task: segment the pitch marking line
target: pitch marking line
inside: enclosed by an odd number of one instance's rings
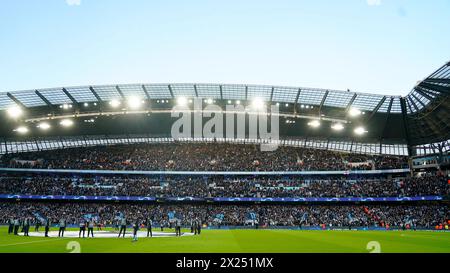
[[[36,241],[24,242],[16,243],[12,244],[0,245],[0,247],[13,246],[17,245],[30,244],[34,243],[45,242],[61,240],[68,239],[66,238],[60,238],[56,239],[44,240]]]

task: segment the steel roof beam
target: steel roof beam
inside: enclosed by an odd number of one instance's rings
[[[392,107],[394,99],[392,96],[388,107],[387,112],[388,113],[390,114]]]
[[[323,105],[325,101],[328,96],[329,92],[327,89],[325,93],[323,96],[319,106],[319,113],[321,112]]]
[[[96,98],[98,101],[98,102],[102,102],[103,101],[96,91],[94,89],[91,85],[89,88],[89,89]]]
[[[355,100],[357,96],[357,95],[355,92],[354,94],[349,102],[346,107],[345,110],[346,114],[348,112],[351,106]]]
[[[219,87],[220,93],[220,97],[222,101],[223,99],[223,88],[221,84]]]
[[[169,83],[168,87],[171,97],[174,98],[174,96],[172,88],[170,84]]]
[[[391,97],[387,111],[387,113],[384,121],[383,128],[381,136],[382,139],[385,134],[387,126],[387,123],[390,116],[390,114],[394,99],[395,98]]]
[[[427,93],[436,97],[442,94],[438,91],[434,90],[421,86],[417,86],[416,89],[420,89],[419,88],[423,91]]]
[[[297,107],[298,101],[301,91],[300,87],[297,92],[296,97],[294,103],[294,113],[298,112],[297,111]]]
[[[37,90],[35,90],[36,95],[38,95],[48,106],[53,107],[54,105],[44,96]]]
[[[408,150],[408,154],[410,155],[412,151],[410,135],[408,124],[407,112],[406,108],[407,102],[406,104],[406,99],[402,97],[401,99],[400,97],[400,104],[402,112],[403,126],[403,127],[405,134]]]
[[[198,97],[198,92],[197,87],[194,83],[194,87],[193,85],[194,89],[195,97]]]
[[[62,88],[62,90],[67,97],[71,100],[73,104],[78,104],[78,103],[74,97],[65,89],[67,88]]]
[[[124,94],[118,85],[115,86],[115,87],[117,91],[122,98],[122,99],[126,99],[125,98]]]
[[[376,113],[377,113],[380,108],[384,103],[386,99],[386,96],[384,96],[372,111],[368,118],[367,118],[366,122],[370,121],[373,117],[375,114]]]
[[[146,85],[141,85],[141,87],[143,90],[148,100],[150,100],[151,99],[149,94],[145,86]]]
[[[273,98],[274,91],[274,87],[272,87],[271,90],[270,98],[270,102],[272,102]]]
[[[413,112],[415,111],[412,111],[411,106],[412,105],[416,111],[417,112],[419,111],[418,107],[411,98],[408,98],[407,101],[408,103],[407,104],[409,107],[411,112]]]
[[[411,93],[411,97],[412,95],[424,108],[426,105],[413,93]]]
[[[450,95],[450,88],[447,88],[439,85],[427,83],[426,82],[422,82],[419,86],[421,86],[431,90],[446,94],[446,95]]]
[[[433,78],[428,78],[424,80],[424,82],[431,83],[435,83],[450,84],[450,79],[444,78],[445,79]]]
[[[24,104],[11,94],[11,93],[8,92],[6,93],[8,97],[12,100],[19,106],[22,108],[27,108]]]
[[[420,87],[418,87],[414,89],[415,91],[419,93],[423,96],[430,100],[431,101],[432,101],[435,99],[426,91],[427,90]]]

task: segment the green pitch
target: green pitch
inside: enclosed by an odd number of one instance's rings
[[[450,253],[450,232],[404,231],[311,231],[285,230],[203,230],[201,236],[171,237],[147,238],[139,238],[138,242],[132,243],[130,238],[98,238],[90,239],[28,237],[8,235],[6,227],[0,227],[0,253],[32,253],[45,252],[54,253],[58,252],[67,253],[71,251],[67,249],[68,243],[72,241],[79,242],[81,253],[128,252],[133,253],[156,252],[162,253],[179,252],[203,253],[208,252],[232,252],[236,253],[257,252],[289,252],[298,253],[302,252],[349,253],[368,253],[367,244],[373,240],[379,243],[381,252],[404,252],[435,253],[439,252]]]

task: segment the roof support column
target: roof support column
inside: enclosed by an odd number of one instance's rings
[[[405,132],[407,147],[408,151],[408,155],[412,155],[413,154],[412,147],[410,141],[410,137],[408,125],[407,111],[406,106],[406,101],[404,97],[402,97],[401,99],[400,97],[401,111],[402,109],[403,128]]]

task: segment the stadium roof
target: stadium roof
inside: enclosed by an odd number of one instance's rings
[[[210,99],[228,101],[250,101],[255,98],[259,98],[267,102],[285,104],[290,106],[284,108],[285,113],[302,114],[303,105],[315,110],[307,113],[303,117],[324,119],[326,117],[345,120],[350,109],[355,108],[367,114],[357,122],[371,127],[372,137],[380,139],[404,139],[409,146],[450,140],[450,117],[449,112],[450,104],[449,100],[450,90],[450,62],[417,84],[407,96],[380,95],[327,89],[258,85],[224,84],[190,84],[186,83],[164,84],[129,84],[64,87],[19,91],[0,92],[0,110],[5,110],[17,105],[26,110],[28,119],[54,117],[65,114],[57,109],[66,104],[75,106],[73,110],[75,114],[81,114],[91,110],[79,107],[86,103],[94,103],[99,105],[99,112],[104,113],[105,108],[100,107],[113,100],[123,100],[134,97],[147,101],[173,100],[178,97]],[[0,130],[1,137],[10,136],[11,128],[7,128],[7,122],[3,122],[4,126]],[[150,111],[155,110],[152,104]]]
[[[43,106],[55,106],[63,104],[109,101],[115,99],[124,99],[130,97],[137,97],[150,100],[165,99],[172,99],[178,97],[192,97],[231,100],[250,100],[257,97],[269,102],[293,103],[344,108],[355,107],[363,111],[401,113],[400,96],[380,95],[325,89],[294,87],[255,85],[225,84],[177,84],[129,84],[65,87],[18,91],[13,91],[0,93],[0,110],[4,110],[16,104],[29,108]],[[388,106],[392,99],[392,107]]]

